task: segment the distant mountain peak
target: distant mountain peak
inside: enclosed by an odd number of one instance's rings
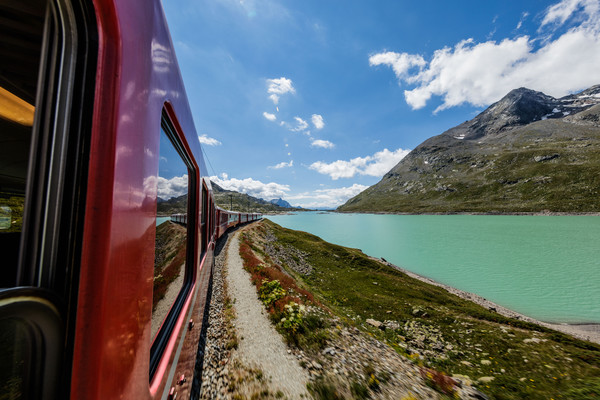
[[[489,107],[473,119],[448,130],[443,135],[450,136],[455,139],[464,140],[477,140],[485,136],[494,135],[515,127],[522,126],[536,121],[563,117],[580,112],[596,104],[600,104],[600,85],[596,85],[579,93],[557,99],[544,93],[523,87],[512,90],[500,100]]]
[[[288,208],[292,208],[291,204],[281,198],[277,198],[279,199],[273,199],[268,202],[270,203],[281,207]]]

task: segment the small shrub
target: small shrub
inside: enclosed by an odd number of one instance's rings
[[[282,287],[278,280],[274,280],[270,281],[266,279],[264,279],[259,289],[259,297],[265,306],[269,308],[273,303],[282,298],[286,295],[286,291]]]
[[[226,347],[227,350],[236,349],[237,349],[239,344],[237,339],[238,338],[234,337],[227,342]]]
[[[437,371],[427,368],[421,368],[420,372],[425,381],[428,386],[437,391],[441,393],[449,395],[453,395],[455,392],[456,381],[449,376]]]
[[[380,382],[375,375],[376,374],[371,374],[368,379],[368,387],[373,391],[378,392],[380,389]]]
[[[295,334],[303,324],[304,320],[303,317],[305,312],[305,308],[304,306],[294,302],[292,302],[285,305],[285,310],[284,317],[280,321],[280,326],[286,331]]]

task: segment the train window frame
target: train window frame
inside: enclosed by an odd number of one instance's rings
[[[187,168],[188,176],[187,227],[185,272],[183,285],[165,318],[152,341],[150,350],[149,375],[149,380],[151,383],[163,357],[174,328],[193,285],[195,269],[195,245],[196,241],[197,201],[197,183],[198,171],[191,155],[184,144],[185,140],[184,134],[178,129],[173,121],[175,118],[164,105],[161,116],[160,130],[164,131],[179,156]]]
[[[24,186],[23,218],[17,246],[18,258],[15,267],[14,285],[0,288],[0,319],[15,318],[30,329],[30,352],[40,352],[31,361],[30,371],[35,371],[36,378],[26,382],[32,392],[43,391],[43,398],[67,398],[70,387],[81,254],[82,250],[90,150],[93,123],[98,47],[98,33],[96,16],[93,4],[80,0],[48,0],[43,2],[43,30],[41,41],[33,99],[34,110]],[[28,13],[32,6],[28,3],[8,2],[5,7],[23,7],[19,12]],[[10,89],[26,94],[28,89],[19,86],[25,82],[15,81]],[[11,318],[12,310],[17,310],[17,314]],[[55,320],[49,325],[42,321]]]
[[[208,244],[208,220],[207,222],[208,214],[208,189],[204,181],[202,185],[201,202],[202,204],[200,221],[201,241],[201,257],[205,257],[204,256],[207,250]]]
[[[91,137],[93,118],[98,39],[95,12],[93,7],[82,1],[49,0],[36,98],[36,111],[28,169],[26,194],[23,219],[23,237],[21,241],[17,285],[22,286],[33,286],[46,288],[75,301],[77,295],[70,292],[78,280],[78,263],[81,252]]]
[[[23,390],[18,398],[27,399],[49,399],[69,397],[62,384],[60,376],[65,372],[60,368],[61,362],[64,357],[62,346],[64,339],[64,328],[61,313],[56,305],[59,301],[54,293],[44,289],[27,287],[18,287],[0,291],[0,324],[3,328],[2,333],[10,338],[12,325],[19,328],[12,331],[20,334],[14,337],[13,346],[3,347],[2,351],[18,356],[23,364],[20,378],[19,387]]]

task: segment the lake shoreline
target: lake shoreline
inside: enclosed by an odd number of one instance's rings
[[[382,215],[403,215],[407,216],[414,215],[471,215],[494,216],[600,216],[600,212],[554,212],[550,211],[532,212],[456,212],[393,212],[377,211],[371,212],[367,211],[363,212],[359,211],[341,211],[333,210],[328,212],[343,214],[359,214]]]
[[[368,257],[398,270],[413,278],[417,279],[425,283],[440,287],[453,294],[461,298],[472,302],[507,317],[517,319],[528,322],[568,334],[578,339],[585,340],[600,344],[600,323],[561,324],[544,322],[519,313],[484,298],[476,294],[461,290],[407,270],[389,262],[384,259],[370,256]]]

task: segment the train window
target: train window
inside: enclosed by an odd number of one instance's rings
[[[0,12],[12,25],[0,24],[0,34],[2,66],[0,70],[0,250],[3,266],[0,270],[0,287],[10,287],[16,285],[19,244],[21,236],[28,164],[33,133],[34,109],[42,47],[46,1],[36,1],[25,7],[18,2],[0,2]]]
[[[153,282],[153,299],[151,329],[152,344],[150,355],[150,380],[155,373],[190,288],[193,274],[194,247],[196,219],[195,198],[196,188],[195,184],[196,174],[192,161],[171,121],[167,112],[163,111],[161,125],[158,160],[156,238],[155,239],[155,262]]]
[[[1,61],[0,76],[0,252],[3,266],[0,270],[0,287],[23,286],[45,287],[55,292],[68,303],[74,296],[72,281],[77,279],[77,258],[80,250],[87,170],[89,135],[91,129],[95,83],[90,76],[95,75],[96,32],[89,8],[65,1],[31,0],[27,1],[0,1],[0,57]]]
[[[202,191],[202,201],[201,224],[201,230],[202,234],[201,243],[201,252],[203,255],[207,247],[208,240],[207,223],[208,201],[208,192],[205,186],[203,184]]]
[[[164,121],[160,132],[159,154],[156,231],[155,244],[155,259],[153,285],[153,297],[151,331],[152,339],[155,337],[185,284],[186,266],[188,251],[188,231],[187,216],[189,204],[190,169],[175,144],[177,140],[173,130],[168,122]]]

